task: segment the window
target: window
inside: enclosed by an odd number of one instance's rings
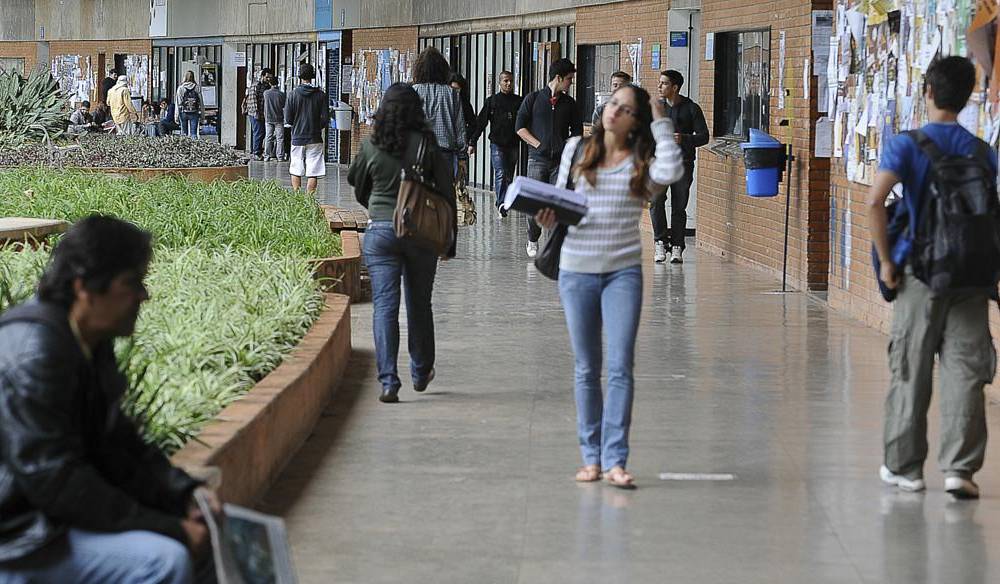
[[[24,74],[25,59],[21,58],[8,58],[0,57],[0,71],[15,71],[20,74]]]
[[[716,40],[716,60],[715,77],[717,93],[714,118],[715,135],[721,137],[748,138],[750,128],[767,131],[769,123],[770,30],[764,30],[719,33]]]
[[[578,49],[578,69],[576,85],[578,89],[578,100],[581,104],[584,121],[590,123],[591,115],[597,105],[607,100],[611,92],[611,75],[619,70],[620,48],[619,43],[596,45],[581,45]]]

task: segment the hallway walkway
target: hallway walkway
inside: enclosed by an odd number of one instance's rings
[[[424,396],[415,394],[405,378],[399,405],[379,404],[374,362],[370,303],[352,307],[354,356],[348,381],[337,393],[313,435],[266,498],[263,509],[286,518],[301,583],[381,583],[532,584],[565,583],[987,583],[1000,581],[1000,446],[992,443],[980,481],[984,499],[958,504],[942,491],[942,477],[936,468],[937,410],[933,404],[927,494],[901,494],[878,482],[882,404],[888,378],[883,335],[830,311],[822,302],[802,294],[776,295],[774,279],[690,249],[684,267],[646,263],[643,317],[637,346],[636,392],[630,465],[640,489],[625,493],[600,484],[578,485],[571,479],[579,462],[572,391],[572,355],[554,283],[539,275],[524,255],[523,219],[498,220],[480,196],[480,223],[460,232],[459,258],[441,265],[435,292],[438,351],[437,378]],[[342,183],[344,172],[331,167],[322,202],[347,206],[351,190]],[[661,473],[733,473],[735,480],[717,482],[661,480]],[[991,432],[1000,437],[997,405],[989,405]],[[399,367],[406,371],[405,336]]]

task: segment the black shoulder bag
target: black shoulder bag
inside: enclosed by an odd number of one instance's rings
[[[535,258],[535,268],[543,275],[552,280],[558,280],[561,251],[568,229],[567,224],[559,223],[553,230],[544,246]],[[577,144],[572,160],[565,188],[569,190],[575,190],[575,182],[573,174],[573,167],[579,159],[585,140],[581,139]]]

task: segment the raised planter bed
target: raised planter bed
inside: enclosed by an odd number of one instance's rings
[[[80,167],[76,169],[86,172],[100,173],[132,178],[143,181],[169,176],[181,177],[195,181],[209,183],[219,180],[229,182],[248,179],[249,175],[249,166],[230,166],[228,167],[201,167],[179,168],[128,168]]]
[[[323,287],[327,291],[346,295],[355,303],[364,301],[366,295],[363,290],[361,279],[361,273],[362,269],[360,240],[358,232],[349,230],[340,231],[342,252],[342,256],[312,260],[315,275],[317,279],[323,278],[328,279],[328,283]]]
[[[228,406],[191,441],[173,456],[173,462],[194,472],[212,466],[220,468],[222,479],[219,492],[225,501],[249,506],[259,499],[310,434],[335,389],[339,386],[351,354],[350,301],[345,295],[327,294],[325,309],[295,350],[272,372],[243,397]]]
[[[50,235],[62,233],[66,231],[69,225],[66,221],[46,219],[14,217],[0,217],[0,244],[10,241],[40,241]]]

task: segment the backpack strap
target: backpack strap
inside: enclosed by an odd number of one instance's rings
[[[946,156],[933,140],[921,129],[917,129],[905,132],[916,144],[920,149],[930,160],[932,164],[941,160]]]

